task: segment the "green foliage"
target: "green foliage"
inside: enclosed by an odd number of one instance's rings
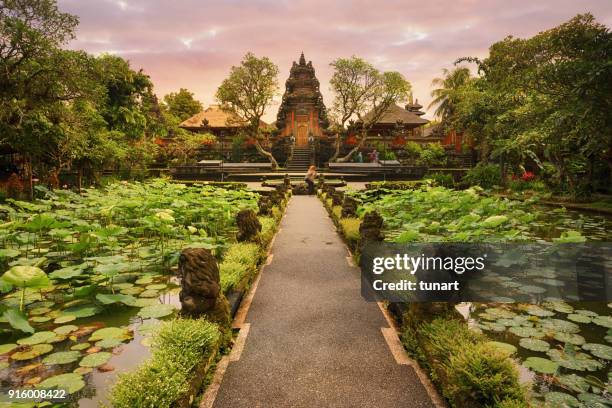
[[[469,170],[462,180],[470,185],[477,185],[483,188],[492,188],[496,186],[500,186],[502,184],[500,167],[498,165],[492,164],[479,163],[478,165]]]
[[[345,238],[350,242],[358,242],[360,238],[359,228],[361,224],[361,220],[358,218],[340,218],[339,222],[341,230]]]
[[[219,342],[220,336],[217,326],[203,319],[194,320],[190,319],[178,319],[164,324],[158,332],[153,343],[153,354],[150,360],[143,364],[134,372],[119,375],[118,379],[111,392],[109,398],[113,407],[119,408],[138,407],[147,408],[170,407],[188,391],[188,383],[192,377],[192,371],[195,366],[209,358]]]
[[[168,112],[176,117],[181,122],[202,111],[203,107],[201,103],[194,98],[194,94],[185,88],[181,88],[178,92],[173,92],[164,96],[164,104]]]
[[[342,206],[338,205],[332,207],[332,216],[333,216],[335,220],[339,220],[341,217],[342,210]]]
[[[259,220],[262,226],[262,229],[260,235],[262,243],[262,246],[267,247],[277,230],[277,220],[273,217],[259,217]]]
[[[428,107],[437,106],[434,114],[444,122],[452,118],[455,112],[457,100],[457,91],[471,80],[471,74],[469,69],[465,67],[458,67],[450,71],[447,69],[443,69],[443,78],[435,78],[432,82],[432,86],[439,86],[431,92],[431,96],[434,98]]]
[[[227,294],[229,292],[235,289],[240,289],[241,283],[245,281],[243,280],[250,275],[250,269],[242,263],[234,261],[224,261],[219,265],[220,277],[220,282],[223,293]]]
[[[525,391],[519,384],[518,372],[508,354],[485,342],[485,337],[469,329],[464,321],[440,317],[428,322],[418,324],[416,328],[405,327],[402,334],[402,341],[409,351],[414,356],[429,370],[431,375],[452,407],[496,407],[503,401],[503,406],[514,407],[527,407]]]
[[[404,148],[408,157],[411,161],[416,162],[421,156],[423,149],[421,144],[416,142],[411,141],[407,141],[405,146]]]
[[[443,146],[439,143],[429,143],[422,147],[422,150],[418,162],[419,164],[430,167],[444,167],[447,163],[447,155],[445,150]]]
[[[524,391],[519,384],[518,371],[512,362],[505,353],[484,343],[479,343],[472,347],[468,347],[461,352],[450,356],[444,369],[447,375],[448,384],[444,394],[454,405],[460,407],[469,406],[495,406],[497,402],[506,400],[523,401],[523,406],[528,406],[524,401]]]
[[[449,188],[453,188],[454,186],[454,181],[452,175],[443,173],[430,173],[425,176],[425,179],[428,179],[433,181],[436,186],[441,186]]]
[[[255,268],[258,264],[261,258],[261,249],[256,243],[238,243],[231,245],[224,255],[224,262],[234,262],[242,264],[247,268]]]

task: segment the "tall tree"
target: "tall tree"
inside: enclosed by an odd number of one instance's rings
[[[335,71],[330,82],[331,88],[335,95],[332,110],[339,123],[340,128],[345,132],[348,124],[355,123],[360,135],[359,143],[343,158],[338,158],[340,134],[337,135],[336,152],[330,161],[346,162],[360,149],[364,146],[369,131],[392,105],[407,100],[411,90],[411,84],[398,72],[381,72],[368,62],[356,56],[349,58],[339,58],[330,64]]]
[[[278,164],[272,153],[262,146],[262,142],[269,144],[269,133],[262,130],[262,123],[261,119],[273,98],[278,92],[278,67],[267,57],[259,58],[249,52],[244,57],[240,66],[233,66],[228,77],[223,81],[216,94],[217,99],[232,113],[236,115],[239,122],[246,125],[246,132],[255,142],[255,146],[258,152],[269,160],[273,168],[277,168]]]
[[[164,96],[164,103],[168,112],[178,118],[179,121],[183,121],[202,111],[203,108],[202,103],[196,100],[193,93],[182,87],[178,92],[173,92]]]
[[[466,67],[458,67],[452,70],[442,69],[443,77],[432,80],[432,86],[438,87],[432,91],[430,95],[434,98],[430,104],[429,108],[436,106],[435,115],[439,117],[442,122],[446,122],[452,117],[455,110],[456,98],[457,91],[469,81],[471,77],[470,70]]]

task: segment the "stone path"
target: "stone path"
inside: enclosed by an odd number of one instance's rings
[[[397,364],[381,331],[388,324],[376,303],[368,303],[361,297],[359,270],[348,265],[347,251],[319,200],[315,197],[295,196],[291,200],[272,249],[273,258],[271,264],[265,267],[246,319],[250,326],[240,359],[229,363],[214,403],[217,407],[435,407],[411,365]]]

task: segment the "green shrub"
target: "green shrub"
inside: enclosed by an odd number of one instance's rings
[[[250,269],[243,264],[239,262],[233,261],[224,261],[219,265],[220,275],[220,282],[222,291],[226,294],[232,290],[238,288],[243,280],[249,275]]]
[[[254,268],[258,265],[261,258],[261,249],[256,243],[235,243],[230,246],[223,257],[223,262],[237,262],[249,268]]]
[[[515,400],[523,398],[524,392],[519,383],[517,370],[507,354],[484,343],[480,343],[470,347],[466,347],[460,352],[451,355],[445,368],[447,379],[447,386],[444,391],[445,395],[454,406],[461,407],[467,407],[472,406],[477,407],[496,406],[498,402],[505,400]]]
[[[453,188],[454,186],[454,181],[452,175],[443,173],[430,173],[425,176],[425,178],[434,181],[435,185],[449,188]]]
[[[359,228],[361,224],[361,220],[358,218],[341,218],[339,222],[340,222],[340,226],[343,234],[346,239],[351,242],[358,242],[360,238]]]
[[[271,211],[272,213],[272,218],[278,222],[279,222],[282,217],[282,211],[278,207],[274,206]]]
[[[427,143],[422,149],[418,163],[430,167],[436,167],[445,166],[447,162],[447,155],[445,150],[443,146],[439,143]]]
[[[494,164],[488,164],[480,163],[468,171],[462,180],[470,185],[478,185],[483,188],[491,188],[502,184],[501,175],[501,170],[499,166]]]
[[[338,205],[332,207],[332,214],[335,220],[339,220],[341,218],[342,210],[342,206]]]
[[[262,226],[262,229],[260,234],[263,246],[267,246],[271,241],[276,231],[277,227],[277,223],[273,217],[259,217],[259,220]]]
[[[408,141],[405,146],[406,155],[410,160],[414,161],[418,160],[421,156],[423,149],[421,145],[421,144],[412,141]]]
[[[187,391],[193,368],[201,362],[209,358],[219,342],[220,334],[216,325],[203,319],[177,319],[163,324],[154,340],[151,358],[132,372],[119,375],[109,397],[112,406],[116,408],[149,408],[170,407],[178,400],[182,398]]]
[[[545,183],[540,180],[536,180],[526,181],[519,179],[515,180],[511,180],[508,184],[509,190],[516,192],[531,191],[541,193],[547,192],[549,191]]]
[[[429,322],[416,324],[416,329],[410,326],[404,327],[401,338],[402,342],[411,355],[416,358],[430,373],[430,375],[452,407],[503,407],[512,408],[527,407],[525,391],[520,385],[516,368],[508,355],[486,344],[486,337],[469,329],[464,321],[445,317],[439,317]],[[410,321],[411,315],[406,315],[406,321]]]

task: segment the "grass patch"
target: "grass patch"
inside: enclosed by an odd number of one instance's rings
[[[261,258],[261,247],[255,243],[244,242],[242,243],[236,243],[231,245],[226,252],[223,258],[223,262],[236,262],[242,264],[248,268],[253,268],[257,266]]]
[[[429,322],[419,324],[415,327],[405,327],[402,334],[402,342],[410,354],[417,359],[424,368],[428,370],[432,379],[452,407],[528,407],[525,389],[520,385],[518,372],[514,364],[507,354],[486,343],[486,337],[471,330],[461,320],[439,317]]]
[[[267,247],[271,241],[274,235],[277,230],[277,221],[272,217],[259,217],[259,220],[262,226],[262,229],[260,234],[262,245],[263,247]]]
[[[154,340],[152,357],[133,372],[119,375],[117,381],[110,394],[110,402],[114,408],[130,408],[135,407],[146,408],[169,407],[184,396],[189,391],[189,384],[192,377],[192,370],[199,364],[209,358],[216,349],[220,338],[220,333],[216,325],[203,319],[177,319],[163,324]]]
[[[246,266],[239,262],[231,261],[224,261],[219,265],[220,275],[220,283],[223,293],[226,294],[234,289],[240,288],[250,275],[249,270]]]

